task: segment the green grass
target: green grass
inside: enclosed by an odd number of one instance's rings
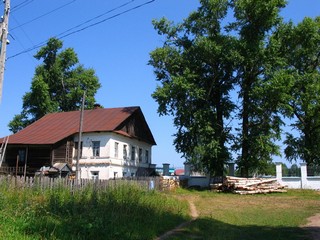
[[[145,191],[137,186],[119,185],[117,187],[102,191],[95,191],[92,186],[80,191],[71,194],[68,189],[62,188],[51,191],[42,192],[36,189],[11,189],[2,186],[1,190],[0,205],[0,239],[13,239],[17,240],[22,239],[69,239],[93,239],[97,240],[102,239],[152,239],[179,224],[189,219],[187,202],[177,202],[177,200],[164,194],[161,194],[154,191]]]
[[[293,240],[310,239],[306,231],[298,226],[305,224],[308,217],[320,212],[320,192],[305,190],[300,191],[291,189],[288,193],[245,196],[230,194],[207,192],[189,192],[179,193],[186,198],[192,198],[200,214],[200,218],[174,236],[168,239],[204,239],[227,240],[286,240],[288,239]]]
[[[320,212],[320,193],[315,191],[290,191],[286,193],[278,194],[243,196],[239,195],[218,193],[206,191],[194,191],[178,190],[173,193],[161,193],[154,191],[146,191],[134,185],[119,184],[106,190],[97,190],[92,185],[80,191],[70,193],[69,189],[63,187],[53,190],[40,191],[42,189],[17,189],[4,184],[0,185],[0,239],[16,240],[59,239],[63,240],[82,239],[119,239],[123,240],[130,239],[154,239],[158,236],[185,221],[190,220],[187,200],[193,201],[199,213],[199,218],[170,238],[175,240],[186,239],[242,240],[294,240],[309,239],[305,231],[299,227],[308,217]]]

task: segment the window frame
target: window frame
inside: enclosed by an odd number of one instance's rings
[[[136,151],[135,146],[131,146],[131,161],[135,161],[136,160],[136,156],[134,155],[136,155]]]
[[[91,171],[90,170],[91,178],[93,181],[99,180],[99,178],[100,172],[98,171]]]
[[[123,146],[123,159],[126,160],[128,159],[128,151],[127,146],[129,145],[125,144]]]
[[[149,163],[149,150],[146,149],[145,152],[145,162],[148,163]]]
[[[114,142],[114,158],[118,158],[119,156],[119,142]]]
[[[140,163],[142,162],[143,158],[143,149],[141,148],[139,148],[138,158]]]
[[[100,157],[100,141],[92,141],[92,151],[93,157]]]

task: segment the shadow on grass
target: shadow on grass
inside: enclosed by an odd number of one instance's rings
[[[185,240],[189,239],[224,240],[312,240],[310,233],[305,229],[297,227],[282,227],[254,226],[255,225],[241,226],[233,225],[218,221],[214,219],[207,218],[205,219],[198,219],[193,222],[188,226],[182,229],[166,239],[175,240]],[[319,227],[315,230],[319,231]]]

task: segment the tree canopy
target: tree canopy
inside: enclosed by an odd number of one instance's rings
[[[227,14],[227,1],[212,1],[201,6],[197,12],[192,13],[184,23],[176,25],[164,18],[158,21],[154,21],[154,25],[160,34],[167,37],[164,46],[155,50],[151,53],[150,64],[154,66],[157,79],[163,85],[157,88],[153,96],[159,104],[159,114],[169,114],[174,116],[174,124],[177,128],[174,143],[178,152],[181,152],[186,159],[199,169],[215,174],[222,174],[224,165],[230,158],[230,152],[226,145],[230,137],[228,128],[224,121],[230,118],[230,114],[234,107],[229,94],[234,82],[233,71],[237,57],[235,49],[236,43],[233,37],[221,34],[220,20]]]
[[[53,38],[48,40],[47,45],[41,48],[34,57],[38,60],[42,60],[44,62],[36,67],[34,76],[31,83],[30,91],[23,96],[23,107],[21,113],[14,116],[13,120],[9,123],[10,130],[15,133],[35,121],[39,119],[48,113],[56,112],[77,110],[80,108],[84,91],[86,92],[86,97],[85,108],[89,109],[93,107],[95,100],[94,96],[100,87],[100,83],[93,69],[87,69],[79,63],[77,55],[73,49],[69,48],[62,50],[63,44],[60,40]]]
[[[277,106],[263,86],[268,79],[268,70],[274,67],[274,52],[269,47],[269,36],[281,21],[279,14],[281,8],[285,7],[285,0],[270,0],[266,1],[260,0],[238,0],[232,2],[235,19],[228,27],[237,34],[238,44],[238,49],[241,59],[238,63],[238,67],[235,73],[237,78],[237,83],[239,87],[238,99],[240,99],[238,118],[240,122],[240,127],[237,133],[234,148],[240,152],[236,160],[242,176],[248,176],[250,170],[254,170],[271,162],[273,155],[280,155],[279,148],[274,142],[280,138],[280,127],[282,123],[276,109]]]
[[[293,126],[302,133],[297,139],[288,133],[286,155],[290,160],[297,156],[308,162],[305,157],[307,153],[320,157],[318,144],[309,149],[304,146],[305,153],[301,154],[301,142],[311,146],[318,136],[316,132],[320,133],[318,93],[319,75],[319,20],[306,19],[296,27],[291,23],[284,23],[278,12],[286,5],[286,0],[200,0],[200,7],[189,15],[182,23],[176,24],[164,18],[153,22],[155,28],[164,38],[164,44],[150,53],[150,61],[159,84],[152,96],[159,103],[158,111],[160,115],[171,115],[177,130],[174,142],[176,149],[199,170],[203,170],[215,175],[222,175],[224,164],[234,158],[243,177],[259,170],[263,173],[272,162],[272,157],[280,154],[280,148],[276,141],[280,140],[285,117],[296,117],[297,121]],[[307,140],[307,128],[313,129],[313,137]],[[228,17],[233,14],[233,19],[227,23]],[[311,88],[302,90],[302,86]],[[309,119],[308,125],[303,125]]]
[[[278,51],[283,53],[283,66],[277,71],[275,71],[273,78],[269,83],[273,85],[274,91],[274,96],[278,99],[281,104],[281,110],[284,116],[290,119],[293,123],[290,126],[298,133],[287,132],[285,142],[285,156],[290,161],[301,159],[308,164],[320,165],[320,16],[314,19],[306,18],[295,27],[292,22],[282,25],[274,36],[273,43],[279,47]]]

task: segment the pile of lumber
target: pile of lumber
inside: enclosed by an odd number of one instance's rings
[[[264,193],[262,194],[271,193],[279,193],[286,192],[285,188],[287,187],[277,182],[277,179],[273,178],[268,179],[264,178],[241,178],[237,177],[227,176],[224,181],[221,187],[221,190],[225,192],[231,192],[243,195],[244,194],[255,194]]]
[[[163,191],[170,191],[174,190],[179,187],[179,178],[177,177],[168,176],[164,176],[160,178],[160,189]]]

